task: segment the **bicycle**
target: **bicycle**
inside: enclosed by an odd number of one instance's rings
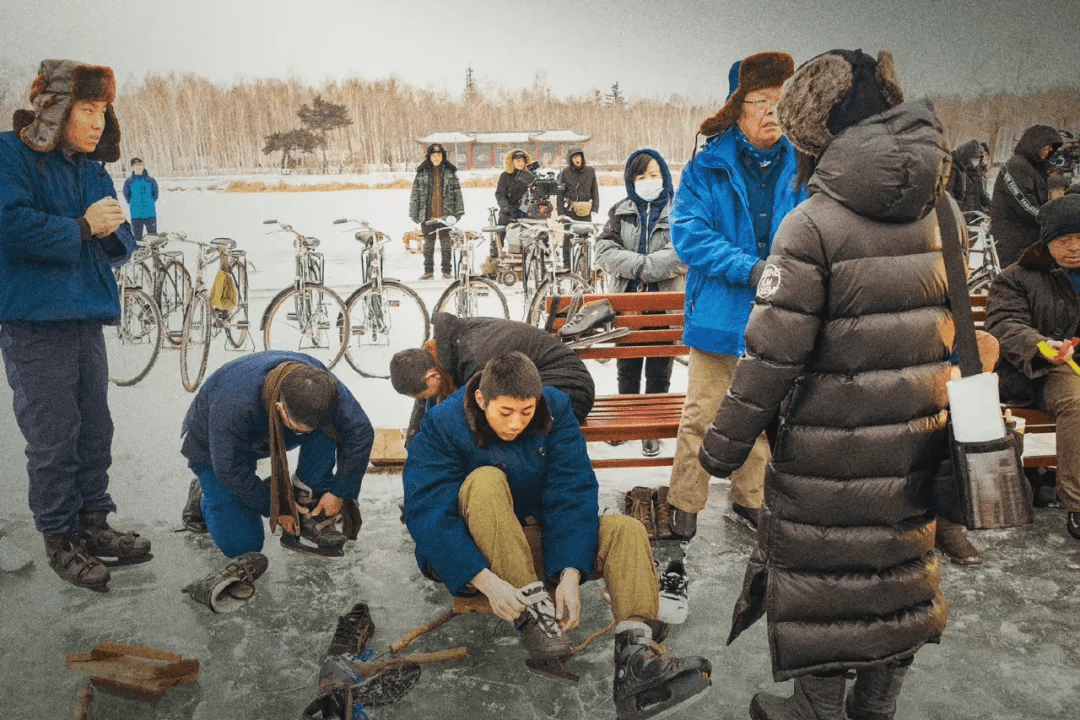
[[[185,310],[192,297],[192,282],[184,262],[184,255],[182,251],[165,251],[164,249],[171,238],[180,240],[176,233],[161,232],[145,235],[142,240],[147,252],[139,257],[138,262],[141,266],[147,293],[152,295],[158,305],[164,326],[165,339],[173,346],[179,346],[182,339],[182,329]]]
[[[436,232],[449,232],[452,240],[453,261],[456,278],[446,289],[435,304],[435,312],[447,312],[464,318],[475,317],[499,317],[509,320],[509,311],[506,297],[495,282],[487,278],[474,274],[472,263],[474,247],[485,239],[482,235],[456,229],[445,219],[433,219],[426,222],[437,222],[443,224]]]
[[[198,246],[196,277],[196,284],[192,298],[185,312],[180,346],[182,383],[187,391],[196,392],[206,372],[211,339],[224,330],[228,345],[237,350],[242,349],[249,336],[248,265],[245,252],[236,248],[236,242],[229,238],[216,238],[207,243],[187,240],[183,233],[176,233],[175,237],[182,242],[190,242]],[[206,267],[214,261],[218,262],[219,269],[228,273],[236,290],[235,302],[229,297],[224,305],[219,299],[212,299],[204,278]]]
[[[603,294],[606,290],[606,277],[603,271],[594,265],[596,236],[603,224],[573,220],[569,218],[558,218],[567,222],[567,228],[564,232],[564,242],[571,242],[570,257],[570,265],[567,269],[585,280],[589,286],[592,293]]]
[[[143,379],[154,366],[161,349],[163,330],[163,323],[157,303],[142,288],[142,283],[147,280],[146,270],[140,261],[150,253],[140,241],[140,246],[133,254],[135,261],[126,263],[115,270],[121,311],[118,324],[103,327],[107,356],[109,380],[119,386],[131,386]]]
[[[362,285],[346,299],[346,310],[351,321],[351,331],[346,342],[345,358],[351,367],[362,376],[372,378],[389,378],[389,363],[394,354],[400,350],[422,346],[429,336],[430,322],[425,304],[417,293],[400,281],[384,278],[384,246],[389,240],[388,236],[372,228],[364,221],[341,217],[332,224],[354,223],[359,229],[354,236],[362,245],[361,259]]]
[[[554,232],[553,221],[543,221],[548,229],[541,232],[539,226],[533,225],[531,231],[523,234],[523,252],[526,259],[526,281],[531,277],[536,284],[535,289],[526,304],[525,322],[540,327],[546,327],[548,320],[546,302],[548,296],[571,296],[588,292],[591,286],[584,278],[569,270],[558,270],[559,254],[551,245],[548,240]],[[541,221],[524,221],[529,224]]]
[[[970,295],[987,293],[992,280],[1001,272],[1000,262],[997,254],[995,241],[989,231],[990,218],[986,213],[979,211],[969,211],[962,213],[968,228],[970,255],[979,255],[979,262],[973,268],[968,277],[968,289]],[[969,255],[969,265],[971,260]]]
[[[305,236],[287,224],[274,220],[266,220],[263,224],[279,226],[280,230],[294,235],[295,262],[295,275],[293,284],[280,291],[271,301],[263,315],[260,323],[265,349],[291,350],[306,353],[316,358],[328,368],[332,368],[346,354],[351,328],[345,301],[334,291],[324,284],[324,259],[322,253],[316,252],[319,242],[317,238]]]

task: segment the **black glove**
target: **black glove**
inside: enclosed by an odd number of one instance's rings
[[[766,264],[765,260],[758,260],[754,265],[750,274],[749,281],[749,286],[755,290],[763,274]]]

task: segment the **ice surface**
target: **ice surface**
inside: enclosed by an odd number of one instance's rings
[[[449,607],[446,591],[421,577],[412,559],[412,543],[399,518],[400,474],[368,474],[360,498],[365,525],[342,559],[326,560],[289,553],[270,537],[265,550],[271,564],[248,608],[218,616],[190,601],[179,588],[222,565],[223,557],[206,537],[175,532],[191,475],[178,451],[180,422],[191,398],[180,385],[178,352],[164,350],[154,370],[137,386],[109,390],[116,431],[111,489],[120,509],[114,523],[153,539],[155,559],[148,564],[113,571],[112,592],[102,595],[64,585],[50,570],[27,506],[24,443],[12,419],[10,388],[0,382],[0,533],[35,559],[28,567],[0,574],[0,719],[69,718],[86,679],[64,668],[63,657],[107,640],[160,647],[200,659],[203,672],[194,686],[173,688],[155,706],[97,694],[91,719],[296,720],[314,694],[318,667],[338,617],[359,600],[369,602],[377,629],[373,645],[379,653],[405,632]],[[1061,510],[1038,510],[1034,528],[973,533],[972,540],[988,559],[984,568],[943,567],[943,582],[951,607],[950,627],[941,644],[920,651],[901,697],[897,718],[1072,718],[1080,704],[1080,546],[1064,534]],[[421,272],[421,257],[405,254],[399,238],[409,227],[407,189],[247,195],[188,189],[170,192],[170,181],[162,180],[159,227],[203,238],[231,236],[248,252],[258,271],[251,276],[253,322],[273,292],[290,282],[293,263],[288,235],[264,235],[263,219],[277,218],[323,240],[329,284],[346,294],[354,288],[358,244],[331,222],[338,217],[359,217],[391,235],[386,274],[407,280],[431,305],[447,283],[441,281],[414,282]],[[583,680],[572,688],[526,672],[514,632],[489,615],[459,618],[415,643],[410,651],[425,652],[465,645],[471,653],[466,661],[425,668],[416,689],[400,703],[371,711],[379,719],[430,718],[449,719],[612,718],[612,640],[603,637],[570,664]],[[717,482],[687,553],[691,615],[666,644],[674,654],[705,654],[715,665],[711,695],[673,718],[746,718],[750,697],[757,691],[789,692],[771,682],[764,621],[725,647],[731,613],[752,543],[726,519],[727,485]],[[404,427],[412,401],[395,394],[385,380],[362,379],[344,363],[336,369],[378,427]],[[601,471],[601,507],[621,508],[620,492],[634,486],[667,483],[667,468]],[[610,613],[594,583],[583,591],[584,619],[576,640],[608,623]],[[494,189],[465,189],[464,229],[484,226]],[[591,363],[600,393],[615,393],[615,364]],[[211,356],[211,370],[233,357],[218,341]],[[604,210],[622,196],[617,187],[600,187]],[[516,317],[523,311],[519,286],[506,290]],[[594,443],[589,450],[601,456],[633,451]],[[685,368],[676,364],[672,390],[685,389]]]

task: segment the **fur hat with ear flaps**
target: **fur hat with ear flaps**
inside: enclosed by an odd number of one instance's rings
[[[738,83],[725,104],[715,115],[705,120],[700,127],[700,133],[707,137],[720,134],[736,123],[742,112],[742,101],[748,93],[765,88],[781,87],[794,71],[794,60],[789,54],[777,52],[765,52],[749,56],[738,63]]]
[[[785,84],[775,112],[785,134],[797,149],[813,157],[818,158],[834,137],[848,127],[904,102],[903,92],[896,74],[892,54],[881,50],[876,61],[861,51],[832,50],[805,62]]]
[[[13,118],[13,128],[27,146],[38,152],[50,152],[60,143],[73,103],[79,101],[106,102],[105,126],[95,150],[87,155],[90,159],[113,162],[120,158],[120,130],[118,121],[112,106],[116,94],[114,73],[111,68],[86,64],[69,60],[43,60],[39,67],[38,74],[31,87],[29,97],[33,110],[20,109],[15,111]]]

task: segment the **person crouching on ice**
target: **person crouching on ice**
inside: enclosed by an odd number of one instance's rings
[[[361,520],[356,503],[375,435],[366,414],[347,388],[314,358],[297,352],[268,351],[251,354],[222,366],[205,381],[183,420],[183,452],[199,484],[193,485],[184,519],[189,522],[199,511],[216,546],[233,561],[226,568],[185,588],[192,598],[218,612],[234,609],[254,592],[253,582],[266,568],[267,560],[260,552],[264,542],[263,517],[269,517],[271,532],[280,524],[283,529],[282,546],[315,555],[340,556],[346,538],[355,539]],[[256,460],[271,457],[272,476],[268,485],[256,474]],[[295,475],[290,476],[286,451],[300,447]]]
[[[404,470],[405,522],[416,544],[416,559],[424,576],[443,582],[455,596],[484,595],[496,615],[519,629],[533,669],[555,675],[566,674],[564,663],[572,653],[568,632],[580,624],[580,582],[603,577],[611,599],[616,631],[614,697],[619,720],[647,718],[701,693],[709,686],[710,662],[702,658],[677,659],[666,655],[658,644],[667,629],[658,619],[658,584],[651,550],[643,525],[628,516],[598,516],[598,486],[569,397],[555,388],[543,386],[537,368],[523,353],[514,351],[491,360],[459,390],[427,412],[410,447]],[[547,588],[554,587],[554,603]]]

